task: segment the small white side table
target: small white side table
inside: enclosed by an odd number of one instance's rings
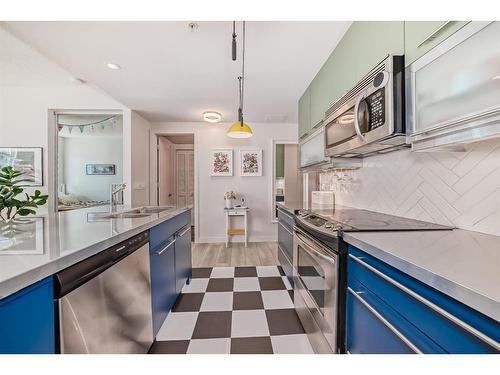
[[[224,209],[226,216],[226,248],[228,247],[230,236],[237,235],[243,235],[245,240],[245,247],[247,247],[248,234],[247,219],[247,214],[250,208],[234,208],[232,209]],[[244,216],[244,228],[231,228],[230,223],[230,216]]]

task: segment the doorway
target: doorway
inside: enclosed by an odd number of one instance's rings
[[[195,215],[194,208],[194,134],[163,134],[157,136],[157,201],[159,205],[164,205],[180,207],[190,206],[193,208],[192,221],[192,232],[194,235],[194,219]]]
[[[55,114],[57,132],[55,180],[57,192],[56,211],[65,211],[109,204],[109,193],[111,184],[121,183],[123,179],[123,119],[121,114],[113,113],[100,113],[83,111],[79,112],[61,112]]]

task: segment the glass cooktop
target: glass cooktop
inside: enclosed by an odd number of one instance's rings
[[[336,208],[331,210],[307,211],[302,211],[298,216],[300,221],[304,221],[308,224],[320,229],[341,230],[345,232],[376,231],[403,231],[426,230],[449,230],[454,228],[446,226],[413,219],[406,218],[375,212],[361,209],[343,208]]]

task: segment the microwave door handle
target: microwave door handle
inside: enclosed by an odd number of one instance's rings
[[[365,93],[361,93],[358,97],[355,104],[354,109],[354,124],[355,130],[359,138],[364,141],[365,140],[365,136],[364,135],[361,131],[358,119],[358,112],[359,106],[361,102],[365,97]]]

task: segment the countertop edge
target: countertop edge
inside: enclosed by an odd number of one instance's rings
[[[410,262],[398,257],[363,240],[356,238],[356,233],[344,233],[343,238],[346,242],[373,256],[433,288],[483,314],[499,322],[500,320],[499,302],[443,277]]]
[[[142,224],[104,240],[100,241],[78,250],[61,258],[54,259],[54,260],[31,269],[23,273],[17,275],[0,283],[0,301],[27,287],[36,283],[56,273],[96,254],[136,235],[175,217],[193,208],[189,207],[184,207]]]

